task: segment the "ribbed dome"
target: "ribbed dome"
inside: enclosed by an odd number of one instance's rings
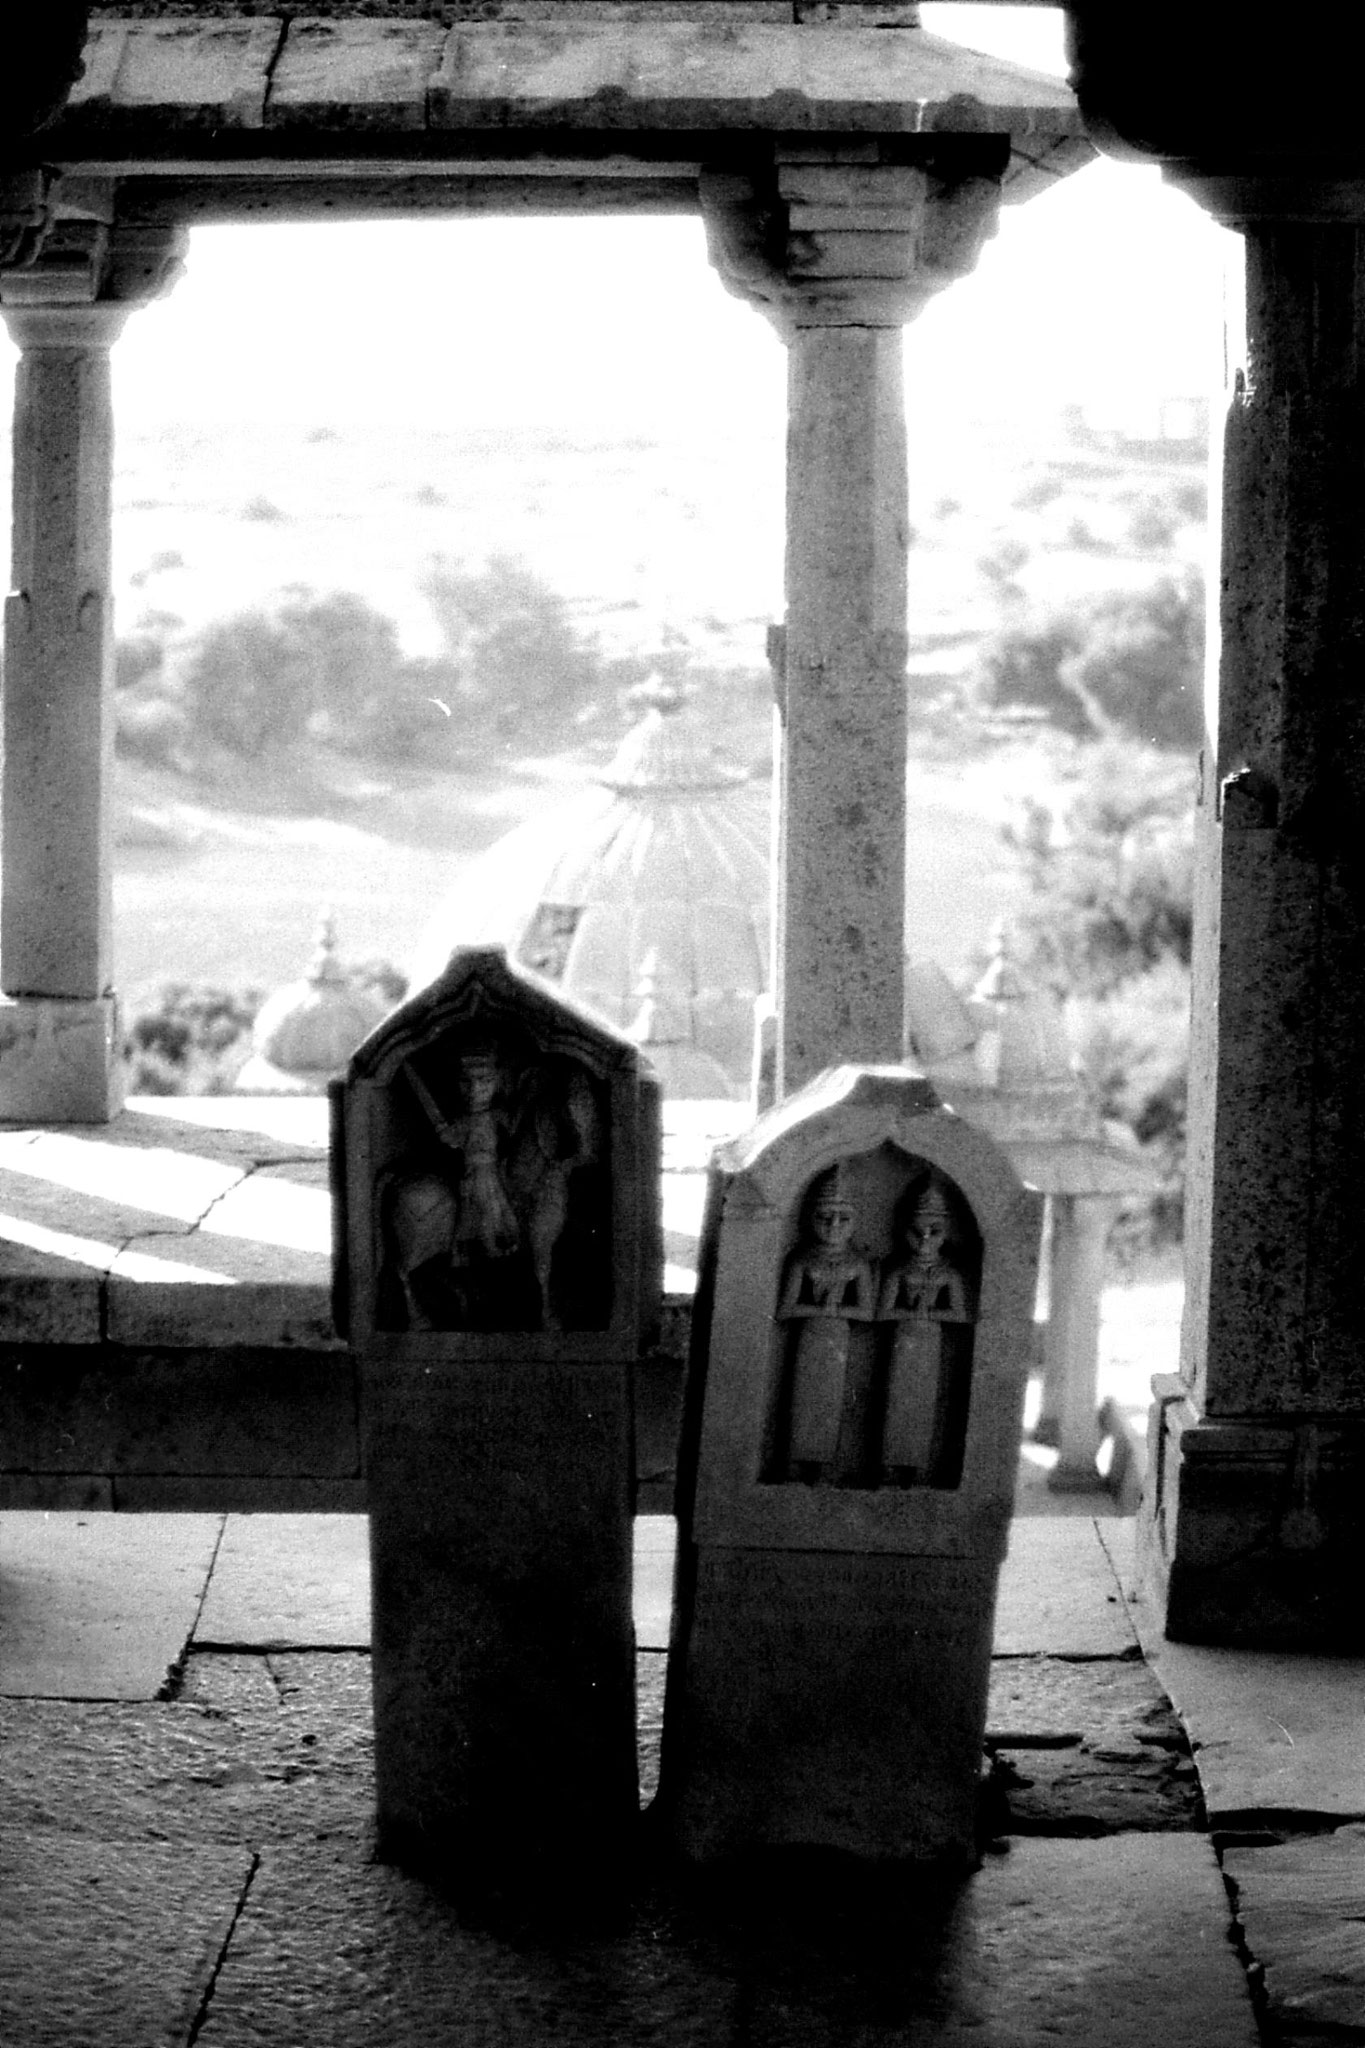
[[[387,1012],[384,1003],[374,992],[355,987],[337,958],[334,920],[327,915],[320,926],[316,952],[304,978],[284,986],[266,1000],[256,1018],[252,1036],[253,1053],[235,1083],[240,1092],[314,1092],[323,1089],[329,1079],[343,1071],[355,1049]]]
[[[432,979],[458,944],[501,942],[511,954],[624,1032],[638,1025],[647,981],[655,1045],[669,1047],[665,1085],[676,1097],[749,1091],[755,997],[767,986],[769,938],[769,790],[750,783],[745,771],[717,760],[698,718],[679,692],[657,683],[640,692],[648,708],[591,790],[512,831],[470,865],[428,928],[414,966],[415,981]],[[684,1058],[687,1046],[704,1059]]]

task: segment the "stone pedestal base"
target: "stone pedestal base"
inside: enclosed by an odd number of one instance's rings
[[[91,1000],[36,997],[0,998],[0,1121],[104,1123],[116,1115],[124,1102],[118,1006],[114,996]]]
[[[480,1886],[526,1891],[618,1867],[637,1818],[628,1381],[622,1366],[510,1360],[495,1362],[365,1363],[365,1456],[370,1508],[376,1776],[381,1853],[431,1867]]]
[[[672,1650],[661,1791],[672,1837],[684,1854],[701,1862],[760,1847],[823,1847],[885,1861],[939,1861],[961,1868],[973,1859],[998,1568],[979,1559],[745,1550],[704,1546],[684,1562],[678,1604],[683,1621]]]
[[[1165,1603],[1167,1635],[1174,1640],[1253,1648],[1361,1654],[1365,1646],[1365,1417],[1201,1419],[1180,1379],[1159,1375],[1149,1429],[1149,1476],[1141,1511],[1140,1538],[1144,1579],[1153,1595]]]

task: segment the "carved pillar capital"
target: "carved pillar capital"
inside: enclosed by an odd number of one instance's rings
[[[864,152],[821,146],[781,148],[760,172],[703,171],[701,198],[711,260],[727,289],[758,307],[788,340],[796,329],[810,327],[900,327],[915,317],[935,292],[973,269],[983,243],[997,229],[1001,170],[989,137],[972,157],[934,166],[851,160]]]
[[[109,346],[129,312],[166,292],[181,274],[188,235],[182,228],[119,223],[113,219],[112,190],[101,180],[61,180],[46,203],[42,225],[32,231],[19,259],[0,269],[0,308],[19,346]]]

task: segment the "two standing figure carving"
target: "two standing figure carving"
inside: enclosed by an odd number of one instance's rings
[[[954,1486],[960,1476],[970,1390],[971,1332],[975,1311],[962,1230],[942,1181],[930,1171],[913,1178],[894,1208],[891,1256],[876,1262],[856,1239],[858,1218],[847,1167],[842,1161],[816,1178],[808,1192],[802,1236],[784,1266],[776,1317],[781,1334],[774,1416],[765,1479],[841,1485]],[[859,1345],[854,1333],[865,1330],[871,1343]]]

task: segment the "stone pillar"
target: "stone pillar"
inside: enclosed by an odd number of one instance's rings
[[[1044,1336],[1044,1415],[1053,1426],[1059,1455],[1048,1482],[1052,1491],[1090,1491],[1100,1483],[1096,1462],[1099,1445],[1097,1376],[1101,1300],[1104,1282],[1106,1244],[1121,1204],[1114,1196],[1055,1194],[1051,1196],[1050,1313]]]
[[[112,230],[85,193],[91,212],[51,223],[35,263],[0,274],[0,311],[20,352],[14,412],[12,578],[6,601],[0,943],[0,1118],[102,1122],[120,1104],[120,1050],[113,982],[110,836],[113,630],[111,582],[112,417],[109,352],[131,308],[165,283],[182,242],[174,232]]]
[[[1245,335],[1234,347],[1224,446],[1220,629],[1210,656],[1211,708],[1199,803],[1186,1311],[1180,1379],[1159,1381],[1146,1516],[1150,1575],[1167,1589],[1169,1633],[1184,1639],[1330,1648],[1365,1645],[1360,1587],[1365,1563],[1365,1145],[1365,1066],[1360,1041],[1365,1002],[1365,705],[1360,653],[1365,640],[1365,208],[1360,187],[1280,179],[1181,178],[1245,239]]]
[[[941,286],[970,269],[996,218],[1002,138],[980,137],[975,156],[957,151],[950,177],[941,164],[884,161],[885,144],[778,148],[762,176],[703,175],[702,195],[711,255],[726,285],[771,316],[789,347],[784,745],[780,785],[782,869],[774,950],[778,1023],[778,1094],[784,1094],[836,1061],[897,1061],[903,1051],[905,850],[907,486],[901,328]]]

